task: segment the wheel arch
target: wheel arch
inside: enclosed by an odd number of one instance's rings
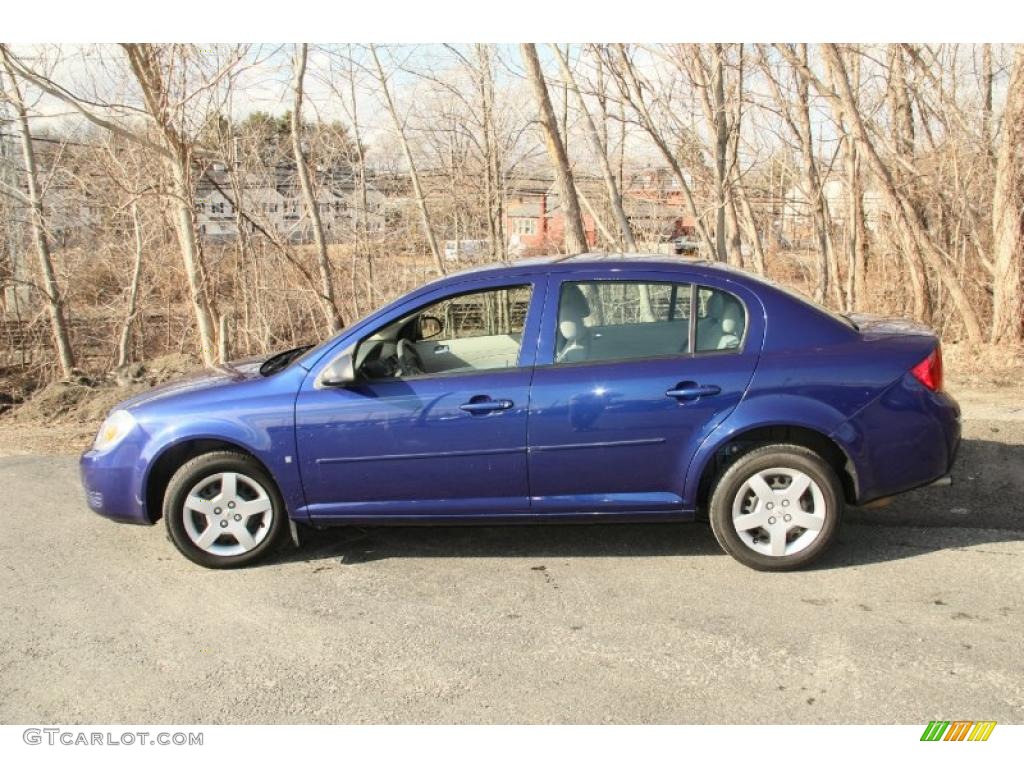
[[[841,484],[845,501],[854,505],[858,497],[859,489],[856,467],[847,451],[837,442],[822,431],[804,425],[781,422],[754,426],[726,435],[710,449],[705,451],[702,463],[694,475],[697,479],[696,504],[698,510],[706,510],[715,481],[736,460],[758,447],[773,444],[790,444],[799,445],[815,452],[832,467]]]
[[[166,490],[172,476],[186,462],[201,455],[218,451],[229,451],[247,456],[257,462],[270,479],[276,483],[274,476],[265,463],[252,450],[240,443],[219,437],[190,437],[164,447],[151,461],[143,483],[142,493],[147,517],[151,523],[157,522],[163,516],[163,501]]]

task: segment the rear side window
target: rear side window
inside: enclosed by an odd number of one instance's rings
[[[739,349],[743,340],[747,322],[745,307],[741,301],[730,293],[701,285],[697,290],[696,323],[696,352],[713,352]]]
[[[595,361],[608,361],[685,354],[690,352],[690,318],[693,286],[687,283],[622,281],[563,282],[560,294],[555,355],[555,364]]]

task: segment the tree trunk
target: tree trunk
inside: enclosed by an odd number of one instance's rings
[[[358,248],[364,249],[367,273],[367,284],[366,293],[370,308],[376,307],[377,287],[375,283],[374,267],[372,250],[369,245],[368,191],[365,156],[360,125],[355,84],[355,63],[349,55],[349,96],[352,107],[352,127],[358,163],[358,171],[357,178],[359,198],[359,207],[357,229]],[[357,315],[359,311],[356,297],[355,284],[353,283],[353,301]],[[355,272],[353,268],[353,281],[355,280]]]
[[[762,65],[782,117],[796,137],[799,145],[803,183],[803,193],[806,198],[817,244],[817,281],[813,297],[819,302],[825,303],[829,297],[830,276],[834,259],[829,231],[829,217],[814,150],[814,137],[810,118],[809,81],[805,73],[808,66],[807,45],[801,44],[798,48],[798,53],[790,53],[801,66],[793,66],[796,82],[796,103],[792,107],[784,96],[778,83],[762,57]]]
[[[994,79],[991,44],[985,43],[982,47],[982,86],[983,100],[982,137],[986,154],[990,160],[994,160],[992,128],[993,108],[993,89]]]
[[[487,45],[479,44],[476,47],[479,71],[479,84],[482,113],[482,127],[485,157],[485,192],[488,221],[488,232],[494,257],[500,261],[506,261],[508,257],[504,225],[504,181],[496,127],[494,120],[494,81],[490,50]]]
[[[849,121],[837,104],[831,101],[833,119],[837,127],[841,145],[840,149],[845,177],[846,194],[845,199],[846,205],[845,224],[847,268],[845,307],[848,312],[859,310],[863,301],[866,277],[866,255],[867,243],[863,204],[863,188],[860,177],[860,162],[856,140],[848,129]],[[859,108],[858,96],[860,85],[860,75],[859,56],[854,56],[851,69],[852,80],[851,87],[855,105]]]
[[[165,160],[172,183],[175,227],[186,273],[190,297],[199,335],[201,356],[206,365],[211,366],[217,364],[217,350],[215,322],[207,296],[205,270],[194,218],[194,193],[188,159],[182,158]]]
[[[32,137],[23,97],[4,49],[3,58],[11,89],[11,95],[21,133],[21,139],[31,228],[36,248],[44,292],[47,300],[47,306],[54,345],[63,376],[68,379],[74,374],[75,364],[68,326],[65,316],[63,301],[57,281],[50,252]]]
[[[996,171],[993,198],[993,316],[991,338],[995,343],[1012,343],[1024,341],[1024,303],[1022,299],[1022,240],[1024,236],[1024,218],[1022,194],[1024,187],[1024,161],[1021,156],[1024,139],[1024,45],[1018,43],[1015,47],[1014,58],[1003,116],[1002,133],[996,159]]]
[[[535,97],[550,159],[556,174],[559,189],[561,210],[565,221],[565,243],[566,251],[571,254],[584,252],[588,246],[584,224],[573,176],[559,131],[557,121],[534,44],[524,43],[520,47]]]
[[[213,308],[208,294],[201,245],[194,216],[194,188],[191,169],[191,152],[189,146],[176,129],[168,112],[167,95],[154,46],[150,44],[122,44],[131,68],[141,90],[146,109],[162,139],[161,153],[171,181],[171,195],[175,212],[175,226],[187,279],[200,342],[201,355],[205,364],[211,366],[217,363],[216,331]]]
[[[637,248],[633,231],[625,212],[622,197],[608,158],[606,145],[602,141],[596,125],[579,89],[565,56],[557,45],[552,45],[565,82],[576,98],[579,111],[584,118],[584,127],[594,153],[598,159],[610,205],[620,232],[622,247],[628,251],[635,252]]]
[[[308,45],[304,43],[296,46],[294,60],[294,79],[293,83],[294,101],[291,116],[291,137],[292,149],[307,214],[311,222],[317,255],[321,286],[321,300],[330,335],[340,332],[344,325],[335,300],[332,271],[324,236],[318,203],[313,187],[302,146],[302,112],[304,93],[304,79],[307,61]]]
[[[690,214],[694,218],[697,230],[709,254],[716,254],[716,245],[704,222],[693,195],[691,187],[677,157],[655,126],[651,115],[643,99],[642,90],[638,77],[626,54],[625,47],[621,44],[614,44],[618,66],[611,68],[617,79],[619,89],[623,98],[638,114],[641,126],[655,144],[682,189]]]
[[[720,43],[714,44],[712,87],[714,140],[716,213],[716,223],[715,227],[717,260],[724,262],[730,261],[727,243],[727,218],[729,214],[726,187],[726,177],[729,128],[726,115],[725,102],[723,47]]]
[[[757,227],[757,221],[744,186],[738,179],[734,183],[737,198],[740,204],[738,213],[741,226],[746,229],[748,239],[751,243],[753,254],[753,265],[756,272],[761,275],[765,274],[765,268],[766,260],[763,243],[760,232]]]
[[[409,170],[411,181],[425,236],[439,274],[446,274],[445,266],[431,222],[429,211],[409,143],[387,84],[387,80],[380,62],[375,45],[370,45],[370,51],[374,61],[378,78],[386,104],[401,145]]]
[[[130,284],[124,322],[118,344],[117,367],[120,368],[128,364],[130,356],[129,349],[133,326],[137,310],[137,303],[143,260],[143,241],[137,201],[133,201],[131,205],[131,213],[133,226],[135,250],[132,277]]]

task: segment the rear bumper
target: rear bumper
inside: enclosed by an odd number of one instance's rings
[[[153,524],[146,512],[145,505],[141,495],[143,467],[139,460],[139,445],[129,439],[109,451],[101,452],[89,450],[80,457],[79,471],[87,505],[94,513],[121,522],[137,524]]]
[[[931,484],[950,476],[961,439],[960,409],[955,400],[946,392],[930,392],[911,376],[907,375],[887,389],[882,395],[834,431],[833,437],[844,445],[856,471],[857,481],[857,503],[862,504]]]

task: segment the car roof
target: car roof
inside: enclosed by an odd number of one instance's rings
[[[725,271],[735,274],[746,274],[720,262],[654,253],[583,253],[585,254],[545,256],[521,259],[506,263],[489,264],[469,268],[446,276],[452,278],[469,275],[480,276],[502,274],[546,273],[551,271],[570,272],[595,267],[610,267],[624,271],[648,269],[652,267],[703,267]]]

